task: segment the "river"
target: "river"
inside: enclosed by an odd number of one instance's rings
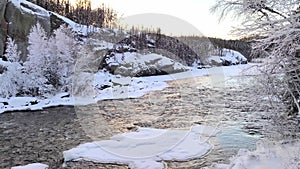
[[[244,76],[226,77],[219,81],[210,76],[202,76],[193,78],[177,80],[168,82],[168,87],[161,91],[154,91],[140,98],[134,99],[107,100],[85,106],[67,106],[48,108],[42,111],[27,111],[11,112],[0,114],[0,140],[1,148],[0,159],[4,161],[0,162],[0,168],[8,168],[12,166],[36,162],[48,164],[52,168],[61,168],[62,162],[62,152],[83,143],[95,140],[103,140],[120,133],[133,131],[139,127],[187,129],[196,124],[212,126],[223,131],[215,137],[207,138],[215,147],[204,157],[188,161],[180,162],[168,161],[164,162],[166,168],[201,168],[217,163],[228,163],[230,157],[237,154],[239,149],[255,150],[257,141],[276,141],[299,138],[299,119],[285,117],[285,110],[281,103],[276,101],[270,102],[268,95],[263,92],[262,85],[258,82],[259,76]],[[67,163],[66,168],[128,168],[124,165],[110,164],[98,164],[90,162]]]

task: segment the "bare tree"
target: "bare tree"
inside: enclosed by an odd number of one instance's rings
[[[299,114],[300,108],[300,58],[299,54],[300,50],[300,12],[299,8],[300,0],[218,0],[215,5],[211,9],[212,12],[220,12],[220,19],[221,19],[229,14],[232,14],[236,16],[240,16],[243,21],[242,26],[235,30],[235,34],[237,34],[248,37],[257,37],[253,46],[254,51],[264,52],[266,56],[268,56],[270,60],[265,71],[270,89],[273,93],[290,106],[291,110]]]

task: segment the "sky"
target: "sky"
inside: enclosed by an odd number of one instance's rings
[[[227,39],[232,39],[236,38],[230,35],[230,31],[234,26],[238,26],[238,21],[234,20],[229,17],[219,23],[218,14],[214,14],[210,13],[209,9],[213,6],[216,0],[92,0],[92,6],[95,7],[103,3],[116,10],[121,17],[125,18],[121,20],[121,25],[126,26],[130,28],[132,24],[133,25],[138,25],[146,27],[150,27],[154,28],[161,27],[163,33],[170,35],[203,35],[211,37],[215,37]]]

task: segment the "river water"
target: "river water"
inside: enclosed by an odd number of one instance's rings
[[[135,99],[113,100],[102,101],[97,104],[79,108],[77,110],[78,117],[82,119],[83,127],[86,133],[94,140],[99,140],[106,135],[113,136],[111,135],[131,131],[139,127],[187,129],[194,125],[200,124],[215,127],[223,131],[215,137],[208,138],[210,142],[214,145],[214,149],[206,157],[184,162],[165,162],[166,168],[200,168],[211,165],[215,163],[228,163],[230,157],[234,156],[241,149],[255,150],[257,141],[277,141],[293,139],[299,136],[299,120],[293,118],[289,119],[285,118],[285,108],[281,103],[274,100],[270,103],[270,97],[264,91],[262,85],[258,82],[261,77],[256,76],[216,77],[208,76],[197,77],[172,81],[168,83],[169,87],[161,91],[155,91],[148,94],[141,98]]]
[[[8,168],[15,165],[26,164],[30,162],[43,162],[53,168],[60,168],[62,163],[62,152],[83,143],[98,140],[106,139],[116,134],[133,131],[140,127],[146,127],[168,129],[188,129],[194,125],[205,125],[215,127],[223,131],[215,137],[207,138],[215,147],[204,157],[182,162],[168,161],[164,162],[166,168],[200,168],[209,166],[215,163],[228,163],[230,157],[236,155],[239,149],[255,150],[257,141],[278,141],[299,138],[299,119],[286,117],[283,104],[275,101],[270,102],[269,96],[264,92],[262,87],[258,80],[259,76],[248,76],[224,77],[218,80],[210,76],[202,76],[193,78],[177,80],[168,82],[168,87],[161,91],[154,91],[140,98],[101,101],[96,104],[86,106],[49,108],[43,111],[27,112],[13,112],[0,114],[0,138],[1,150],[0,159],[4,160],[0,168]],[[87,162],[69,163],[66,168],[97,168],[98,164]],[[105,168],[126,168],[126,166],[118,165],[100,165]]]

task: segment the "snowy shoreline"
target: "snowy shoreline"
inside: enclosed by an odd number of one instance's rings
[[[189,71],[174,74],[166,75],[143,77],[136,78],[126,77],[117,76],[106,73],[100,72],[94,75],[93,84],[94,89],[92,94],[88,94],[83,97],[69,97],[71,93],[60,93],[54,96],[45,99],[41,99],[34,97],[20,97],[4,98],[0,98],[0,114],[6,112],[18,111],[27,110],[42,110],[45,108],[60,106],[67,106],[86,105],[96,103],[102,100],[120,99],[133,98],[138,98],[143,96],[153,91],[162,90],[168,86],[166,82],[176,80],[188,78],[194,78],[204,76],[219,76],[221,72],[221,74],[225,79],[234,76],[249,75],[255,75],[258,73],[256,69],[253,72],[251,68],[257,66],[257,64],[247,64],[243,65],[226,66],[218,67],[214,67],[206,69],[192,69]],[[107,85],[112,85],[108,83],[114,83],[118,85],[113,86],[103,89],[98,89],[98,87],[107,84]],[[223,78],[219,79],[222,80]]]

